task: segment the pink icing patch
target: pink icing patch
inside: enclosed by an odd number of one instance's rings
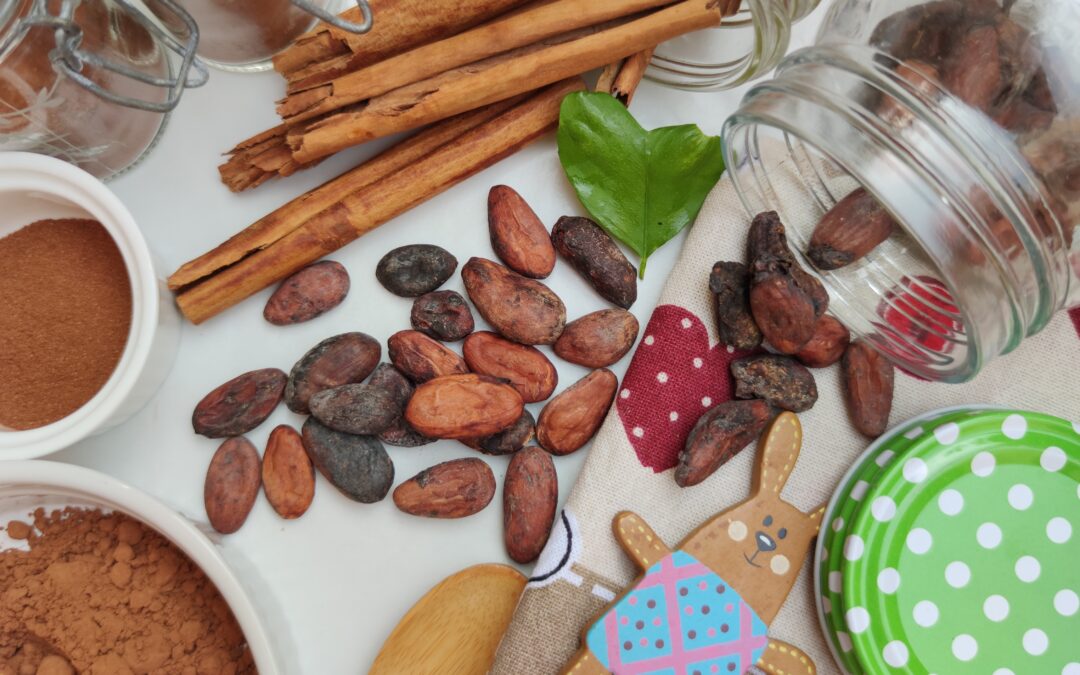
[[[700,581],[698,585],[699,589],[704,590],[706,590],[708,585],[706,581]]]
[[[640,641],[641,646],[645,647],[646,646],[648,645],[648,640],[645,638],[641,638]]]
[[[628,625],[629,621],[628,617],[625,616],[621,618],[621,624],[625,626],[626,625]]]
[[[654,626],[659,626],[663,623],[660,617],[655,617],[652,622]]]
[[[708,637],[712,638],[716,636],[716,629],[710,627],[707,631],[707,633]]]
[[[632,607],[637,605],[637,597],[633,595],[629,598],[629,603]]]
[[[693,607],[689,606],[688,605],[685,609],[685,613],[688,615],[693,615],[694,611]]]
[[[725,612],[727,613],[731,613],[734,609],[732,604],[728,603],[725,607]]]

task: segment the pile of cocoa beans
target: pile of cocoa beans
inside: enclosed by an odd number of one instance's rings
[[[736,400],[721,403],[703,414],[690,432],[675,471],[675,480],[682,488],[698,484],[759,436],[780,409],[799,413],[810,409],[819,397],[812,370],[840,363],[847,404],[854,426],[863,434],[875,438],[887,429],[893,394],[893,365],[862,341],[851,342],[849,331],[827,312],[829,297],[821,283],[801,267],[788,245],[784,227],[775,211],[755,216],[748,235],[748,263],[717,261],[709,277],[709,288],[714,295],[718,333],[722,342],[735,348],[760,352],[731,362]]]
[[[606,368],[624,358],[636,341],[639,325],[628,309],[637,297],[637,272],[613,240],[595,223],[580,217],[561,217],[550,233],[521,196],[508,186],[496,186],[489,192],[489,225],[492,247],[501,262],[474,256],[459,269],[468,299],[453,290],[438,290],[458,271],[458,259],[439,246],[418,244],[391,250],[377,265],[376,278],[392,294],[413,299],[410,328],[391,335],[386,344],[387,364],[379,341],[361,332],[342,333],[322,341],[301,357],[287,374],[275,368],[243,373],[211,392],[196,407],[192,422],[196,433],[225,440],[212,460],[205,484],[205,503],[211,524],[222,533],[234,532],[243,524],[261,488],[282,518],[297,518],[306,511],[314,496],[316,470],[348,498],[367,504],[385,499],[394,483],[394,466],[385,446],[414,447],[447,438],[487,455],[512,455],[503,487],[504,537],[509,557],[523,563],[536,559],[545,544],[556,515],[558,483],[552,456],[568,455],[584,447],[598,430],[618,390],[616,376]],[[436,518],[462,518],[484,510],[496,493],[496,479],[488,463],[474,455],[432,466],[395,487],[392,500],[403,513]],[[320,262],[295,273],[272,295],[263,316],[280,326],[312,319],[340,303],[349,289],[348,273],[338,263]],[[604,298],[615,305],[567,322],[564,302],[540,280],[551,274],[559,254]],[[308,416],[299,432],[286,424],[273,429],[263,458],[243,436],[264,421],[283,399],[292,412]],[[557,368],[539,347],[546,345],[560,358],[592,371],[559,393]],[[493,331],[477,331],[469,300]],[[536,419],[525,406],[544,403]],[[445,344],[462,340],[460,354]]]

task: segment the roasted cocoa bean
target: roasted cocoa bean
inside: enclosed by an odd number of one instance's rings
[[[518,420],[502,432],[486,437],[470,439],[462,439],[461,442],[469,447],[489,455],[504,455],[516,453],[532,440],[535,434],[535,421],[532,415],[528,410],[524,410]]]
[[[975,108],[986,111],[1002,92],[1006,84],[1002,71],[1002,58],[998,34],[995,25],[976,24],[958,39],[943,67],[942,76],[944,87],[954,95]]]
[[[256,448],[243,436],[228,438],[217,450],[208,469],[204,486],[204,503],[209,522],[221,534],[235,533],[245,522],[256,500],[261,483],[260,474],[260,459]]]
[[[566,312],[563,302],[546,286],[539,282],[522,276],[492,261],[474,257],[463,266],[462,277],[468,294],[483,318],[505,337],[516,342],[533,345],[554,343],[562,332],[565,324]]]
[[[417,297],[436,290],[452,276],[457,267],[457,259],[443,248],[433,245],[416,244],[393,249],[380,260],[376,268],[376,276],[380,283],[390,292],[401,297]]]
[[[402,413],[402,409],[391,392],[368,384],[359,383],[345,385],[320,392],[311,398],[310,405],[312,415],[327,427],[340,432],[361,435],[374,435],[386,430]]]
[[[375,370],[368,382],[370,386],[384,389],[390,393],[401,412],[395,420],[383,431],[378,434],[379,440],[386,444],[399,447],[417,447],[435,442],[436,439],[427,438],[415,431],[404,419],[404,410],[414,390],[413,384],[393,365],[386,363],[381,363]]]
[[[858,341],[850,344],[841,359],[841,370],[846,402],[851,419],[856,429],[865,435],[875,439],[887,429],[893,399],[894,377],[894,366],[882,355],[864,342]]]
[[[344,266],[335,261],[322,261],[305,267],[284,280],[268,301],[264,309],[264,319],[273,325],[289,325],[309,321],[334,308],[344,300],[350,288],[349,276]]]
[[[749,295],[750,275],[746,265],[736,262],[716,262],[713,267],[709,282],[710,290],[715,296],[715,303],[718,333],[721,343],[742,350],[756,349],[761,343],[762,335],[751,313]]]
[[[262,481],[264,492],[275,511],[284,519],[297,519],[306,512],[313,500],[315,491],[315,474],[313,465],[304,447],[301,435],[289,425],[280,425],[270,433],[262,463]]]
[[[465,458],[442,463],[425,470],[398,486],[393,493],[394,504],[403,512],[418,516],[447,519],[468,517],[484,509],[493,498],[496,488],[495,476],[486,462],[477,458]]]
[[[637,299],[637,271],[611,237],[598,225],[588,218],[564,216],[556,222],[551,235],[555,248],[585,279],[603,298],[624,309],[629,309]]]
[[[558,498],[558,477],[552,458],[547,452],[535,446],[531,446],[520,451],[512,457],[506,473],[503,496],[504,540],[507,552],[511,559],[522,564],[535,560],[546,545],[556,514]]]
[[[831,316],[825,315],[818,320],[813,338],[799,351],[795,354],[796,358],[805,365],[812,368],[823,368],[832,365],[840,360],[850,341],[850,334],[847,328]]]
[[[465,299],[456,291],[436,291],[423,295],[415,300],[411,312],[411,323],[413,328],[437,340],[451,342],[460,340],[473,332],[475,325],[471,311]]]
[[[387,495],[393,482],[394,468],[389,456],[379,441],[372,436],[360,436],[338,432],[323,425],[312,416],[303,425],[302,432],[303,444],[314,465],[325,478],[349,499],[364,503],[373,503],[381,500]]]
[[[874,30],[870,43],[901,60],[917,59],[930,63],[935,63],[941,60],[954,43],[953,32],[957,23],[961,21],[964,13],[964,3],[953,0],[937,0],[898,11],[882,20]]]
[[[461,357],[443,345],[418,331],[412,330],[405,330],[392,335],[388,340],[388,355],[395,366],[408,377],[417,383],[425,382],[435,377],[446,375],[468,373],[468,367]]]
[[[572,453],[584,446],[595,434],[603,421],[614,398],[618,383],[615,375],[606,368],[593,371],[548,402],[540,413],[537,425],[537,440],[543,448],[556,455],[564,455]]]
[[[503,431],[519,419],[524,409],[522,399],[515,389],[502,380],[484,375],[466,374],[438,377],[417,387],[406,408],[405,418],[412,427],[427,437],[456,439],[484,437]]]
[[[639,328],[637,319],[624,309],[607,309],[593,312],[567,324],[562,334],[553,346],[554,352],[566,361],[591,368],[599,368],[611,365],[620,360],[632,347],[636,339]]]
[[[537,279],[545,278],[551,273],[556,261],[555,251],[547,230],[537,215],[516,191],[506,185],[496,185],[490,189],[488,199],[488,213],[491,244],[498,258],[512,270],[524,276]]]
[[[731,365],[731,371],[735,379],[736,385],[735,396],[742,399],[759,398],[781,409],[796,412],[802,412],[810,409],[817,400],[818,394],[815,380],[809,370],[791,357],[775,355],[760,355],[734,360]]]
[[[285,391],[285,402],[289,409],[298,414],[310,413],[309,404],[310,398],[320,391],[351,383],[361,382],[374,370],[381,357],[381,346],[377,340],[363,333],[353,332],[335,336],[322,341],[303,356],[292,368]]]
[[[892,217],[873,195],[860,187],[842,199],[825,214],[814,229],[809,244],[807,256],[819,270],[835,270],[859,260],[891,236],[896,226]]]
[[[519,392],[525,403],[539,402],[548,399],[557,386],[558,376],[556,368],[544,354],[533,347],[512,342],[490,332],[480,331],[467,336],[463,344],[463,354],[468,367],[474,372],[504,379]]]
[[[702,415],[693,428],[678,459],[678,463],[674,475],[676,483],[682,488],[699,484],[729,460],[758,438],[775,414],[774,410],[763,400],[743,401],[729,401],[719,404]]]
[[[195,433],[211,438],[219,438],[243,435],[259,425],[272,413],[282,399],[287,379],[283,371],[275,368],[268,368],[248,372],[234,378],[216,388],[208,394],[196,405],[192,418],[192,423]]]

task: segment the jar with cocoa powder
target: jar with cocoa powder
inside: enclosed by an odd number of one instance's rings
[[[192,70],[197,34],[183,44],[157,26],[127,0],[85,0],[60,2],[55,0],[10,0],[0,4],[0,150],[36,152],[64,159],[105,180],[129,168],[152,146],[185,86],[197,86],[205,81],[205,71]],[[171,0],[160,0],[176,20],[194,27],[192,19]],[[169,57],[170,50],[178,55],[179,66],[175,68]]]
[[[1012,350],[1027,336],[1039,332],[1058,310],[1080,304],[1080,47],[1074,33],[1080,25],[1080,1],[1063,0],[837,0],[826,17],[814,46],[788,55],[772,80],[754,87],[724,127],[725,153],[737,189],[748,211],[778,210],[807,267],[816,270],[830,291],[832,313],[907,370],[930,379],[953,382],[970,380],[989,359]],[[884,208],[885,218],[873,219],[856,214],[843,225],[842,210],[851,217],[852,193],[864,187],[874,209]],[[813,248],[832,236],[831,261]]]

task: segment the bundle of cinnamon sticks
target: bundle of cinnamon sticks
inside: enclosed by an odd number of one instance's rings
[[[236,192],[259,184],[272,177],[290,175],[344,149],[380,137],[414,129],[527,92],[624,59],[684,33],[719,25],[723,16],[736,12],[741,0],[537,0],[523,5],[520,0],[482,0],[468,4],[443,0],[386,0],[373,2],[376,28],[366,36],[350,36],[330,27],[319,27],[276,58],[275,65],[288,81],[288,95],[277,104],[282,124],[238,144],[220,169],[223,182]],[[405,26],[411,18],[419,24]]]

